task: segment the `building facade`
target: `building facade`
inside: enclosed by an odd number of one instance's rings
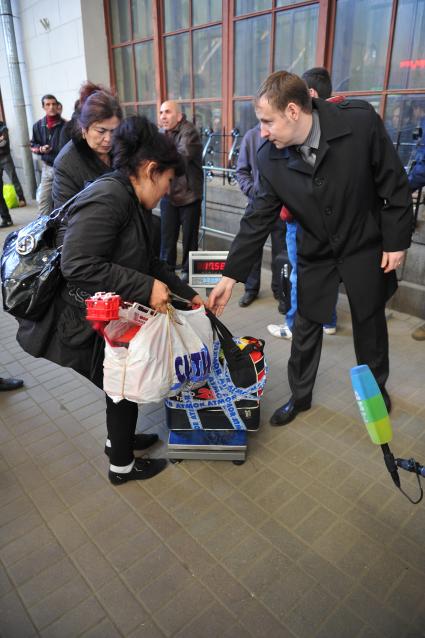
[[[40,97],[45,93],[54,93],[63,103],[65,117],[70,117],[80,84],[86,79],[115,87],[127,114],[141,112],[156,121],[160,103],[167,98],[177,100],[188,117],[204,132],[206,128],[218,136],[207,161],[215,166],[226,166],[235,128],[242,134],[256,123],[251,99],[261,82],[272,70],[285,69],[300,74],[311,66],[324,65],[331,71],[334,93],[368,100],[380,114],[405,166],[414,154],[418,127],[425,115],[425,0],[53,0],[47,1],[13,0],[12,4],[25,92],[29,126],[42,115]],[[229,233],[235,233],[246,202],[237,188],[212,169],[207,191],[207,225]],[[403,276],[404,291],[398,292],[399,305],[417,315],[424,313],[425,239],[419,225]],[[3,40],[0,36],[0,83],[4,113],[13,139],[13,107]],[[226,240],[214,238],[213,232],[209,241],[222,247]],[[19,169],[19,149],[14,149],[15,160]]]

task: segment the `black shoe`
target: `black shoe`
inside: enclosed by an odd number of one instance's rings
[[[114,485],[119,485],[132,480],[146,480],[155,476],[164,470],[167,465],[166,459],[135,459],[133,467],[131,471],[127,473],[118,473],[110,470],[108,475],[110,482]]]
[[[11,220],[6,220],[2,219],[0,223],[0,228],[3,228],[8,227],[13,225],[13,221],[10,219]]]
[[[274,413],[270,419],[270,424],[274,426],[280,426],[285,425],[289,423],[295,419],[299,412],[306,411],[311,408],[311,402],[307,403],[305,402],[296,404],[292,396],[289,401],[274,412]]]
[[[274,299],[277,300],[279,300],[280,297],[279,292],[275,291],[272,291]]]
[[[390,414],[392,407],[392,405],[390,397],[385,387],[381,387],[383,388],[380,388],[383,399],[387,410],[388,414]]]
[[[4,391],[15,390],[21,388],[24,384],[23,380],[10,378],[6,379],[0,378],[0,391]]]
[[[251,292],[245,292],[243,296],[239,299],[239,306],[242,307],[246,307],[250,305],[257,297],[257,293]]]
[[[133,450],[139,451],[147,449],[156,443],[159,439],[158,434],[136,434],[134,437]],[[105,446],[104,451],[107,456],[110,457],[110,447]]]

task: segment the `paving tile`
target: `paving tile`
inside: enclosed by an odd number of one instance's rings
[[[318,506],[317,502],[307,494],[303,492],[294,495],[292,499],[290,500],[276,511],[274,517],[285,525],[287,528],[292,530],[298,526],[300,522],[313,512]]]
[[[25,462],[19,465],[14,468],[14,473],[22,486],[28,491],[35,489],[47,483],[47,479],[36,465],[31,459],[27,459]]]
[[[317,629],[330,615],[337,605],[337,599],[332,596],[318,585],[304,595],[294,609],[284,616],[285,625],[297,636],[301,638],[311,638],[316,635]]]
[[[70,512],[66,512],[57,516],[49,522],[49,526],[55,536],[66,552],[70,553],[89,541],[89,537],[79,523],[78,523]]]
[[[299,558],[299,564],[303,570],[316,580],[325,589],[335,596],[342,598],[346,596],[354,587],[354,581],[351,572],[345,573],[328,561],[323,558],[313,550],[308,550]]]
[[[23,447],[15,440],[12,440],[7,442],[2,445],[2,455],[4,459],[7,463],[10,468],[15,468],[20,465],[29,461],[29,457],[27,453]]]
[[[96,537],[97,534],[116,524],[120,519],[128,514],[131,510],[127,503],[121,500],[113,502],[110,506],[88,518],[83,519],[82,523],[89,535]]]
[[[49,595],[43,600],[32,606],[29,610],[30,615],[34,623],[40,631],[44,628],[65,614],[69,614],[69,612],[90,595],[90,590],[81,577],[77,577],[58,588]]]
[[[124,537],[121,541],[111,552],[106,555],[111,564],[117,571],[122,572],[134,565],[135,561],[139,560],[156,549],[161,545],[161,541],[158,536],[153,533],[150,529],[146,529],[135,536]]]
[[[146,586],[147,583],[157,578],[171,567],[181,563],[168,548],[161,544],[141,559],[137,561],[137,554],[132,565],[124,572],[123,577],[126,583],[133,591],[137,593]]]
[[[166,568],[161,574],[158,568],[158,577],[155,579],[149,579],[148,583],[143,589],[138,592],[138,597],[151,614],[166,605],[175,597],[176,593],[192,585],[196,581],[193,575],[189,573],[185,567],[173,558],[168,567],[162,564],[161,566]]]
[[[34,547],[31,553],[8,567],[8,571],[16,586],[19,586],[49,567],[54,565],[58,562],[65,558],[65,553],[62,547],[57,542],[53,542],[46,545]]]
[[[153,621],[151,622],[145,622],[143,623],[128,635],[128,638],[164,638],[165,635]]]
[[[397,638],[404,633],[406,623],[388,607],[383,605],[378,599],[362,588],[358,587],[346,598],[345,603],[350,610],[355,613],[366,623],[370,624],[376,631],[380,635],[390,638]]]
[[[168,512],[157,503],[152,502],[144,508],[142,514],[143,518],[150,527],[164,540],[175,534],[181,530],[181,526],[179,524],[173,517],[168,514]]]
[[[105,617],[105,610],[99,604],[95,598],[88,598],[74,608],[67,612],[41,632],[42,638],[56,638],[60,635],[60,638],[73,638],[81,633],[85,630],[99,624]]]
[[[259,531],[263,536],[284,554],[296,560],[300,556],[304,554],[307,550],[307,545],[292,532],[287,529],[280,523],[271,519],[268,519],[260,526]]]
[[[8,593],[13,589],[13,585],[6,571],[2,566],[0,563],[0,599]]]
[[[0,508],[0,526],[4,526],[15,519],[30,513],[35,513],[36,510],[31,501],[25,494],[17,498],[10,501]],[[0,539],[1,537],[1,527],[0,528]]]
[[[186,638],[189,636],[202,636],[205,638],[221,638],[227,629],[234,624],[235,619],[225,608],[214,601],[212,605],[205,610],[176,634],[176,638]]]
[[[133,538],[144,530],[145,526],[142,519],[132,510],[123,516],[113,525],[102,531],[96,532],[96,543],[104,554],[107,554],[117,548],[124,542]],[[152,534],[150,530],[145,530]]]
[[[7,566],[19,560],[32,551],[32,543],[36,543],[39,547],[42,543],[46,544],[54,539],[37,513],[22,516],[0,528],[0,538],[2,545],[0,552],[0,557],[4,564]]]
[[[316,638],[329,638],[333,637],[342,638],[358,638],[363,627],[364,627],[364,623],[348,609],[342,605],[337,608],[325,621],[320,628],[316,635]]]
[[[176,634],[181,628],[189,623],[193,617],[195,611],[200,614],[204,609],[210,605],[212,596],[201,584],[197,583],[177,592],[173,599],[154,616],[156,622],[166,635],[170,636]]]
[[[0,635],[4,638],[31,638],[37,635],[36,630],[19,598],[16,593],[13,591],[0,598]]]
[[[80,635],[86,638],[122,638],[123,635],[118,629],[110,620],[106,618],[99,623],[97,623],[91,628],[87,630]],[[135,638],[138,636],[135,634]]]
[[[66,506],[62,500],[58,496],[54,489],[50,484],[46,484],[32,491],[30,495],[33,502],[45,521],[48,521],[55,517],[66,510]]]
[[[116,576],[116,572],[108,561],[94,544],[91,542],[79,547],[76,551],[71,554],[71,557],[78,567],[79,571],[89,583],[93,589],[97,589]]]
[[[98,592],[98,598],[103,607],[107,610],[109,616],[120,632],[127,634],[137,626],[149,620],[147,613],[142,606],[122,581],[118,578],[114,578]],[[139,578],[143,579],[142,573]]]
[[[85,460],[84,456],[78,451],[74,451],[61,458],[59,458],[55,461],[47,465],[42,467],[43,473],[51,480],[62,474],[66,473],[68,471],[81,465]]]
[[[252,531],[237,546],[233,547],[229,553],[224,556],[226,567],[233,575],[239,579],[250,570],[252,569],[253,565],[260,563],[265,555],[269,553],[271,548],[270,543],[263,538],[259,533]]]
[[[187,570],[192,574],[199,577],[201,573],[206,572],[210,569],[214,563],[211,554],[207,551],[185,531],[180,531],[167,540],[168,547],[173,550]]]
[[[19,587],[19,591],[20,595],[27,607],[31,607],[42,601],[53,592],[54,592],[67,583],[79,578],[78,571],[66,556],[53,564],[49,564],[47,568],[37,574]]]

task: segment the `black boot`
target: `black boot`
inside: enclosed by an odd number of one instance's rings
[[[139,459],[135,459],[133,467],[131,471],[127,473],[118,473],[110,470],[108,475],[110,482],[114,485],[119,485],[132,480],[146,480],[155,476],[164,470],[167,465],[166,459]]]

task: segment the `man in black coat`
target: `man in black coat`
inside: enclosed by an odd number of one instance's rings
[[[289,209],[302,229],[297,241],[298,267],[298,313],[295,321],[291,354],[288,364],[288,375],[292,396],[271,418],[271,425],[283,425],[293,420],[299,412],[309,410],[322,347],[322,324],[330,321],[340,282],[344,282],[352,313],[354,347],[358,363],[369,365],[381,389],[388,408],[392,406],[385,387],[389,372],[387,327],[385,317],[385,304],[397,287],[396,272],[410,243],[412,220],[412,204],[406,174],[379,117],[368,103],[358,100],[348,100],[335,104],[311,98],[303,81],[296,75],[282,71],[268,77],[257,93],[256,110],[265,142],[258,151],[260,178],[258,191],[250,209],[242,219],[240,230],[231,247],[223,278],[210,295],[209,306],[220,315],[229,299],[235,282],[245,280],[284,204]]]

